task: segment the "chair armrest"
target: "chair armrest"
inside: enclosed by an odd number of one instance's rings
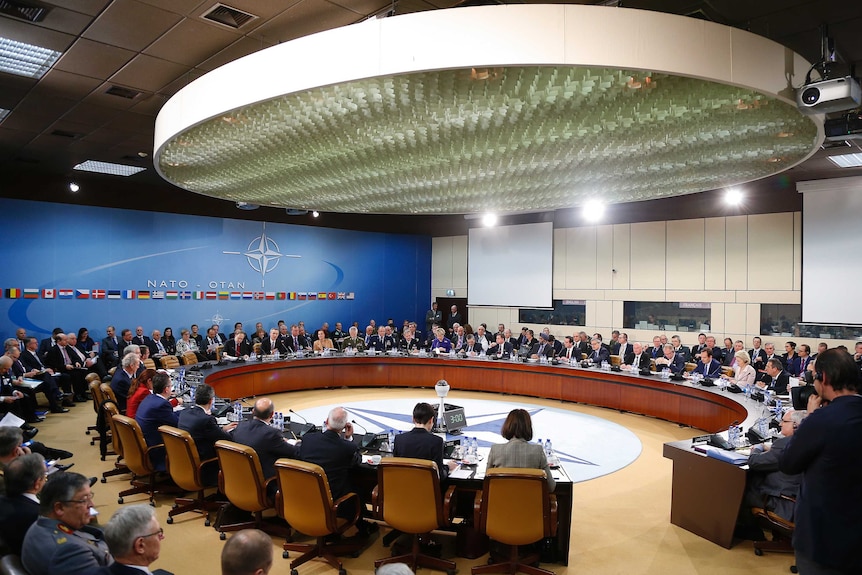
[[[379,498],[379,485],[375,485],[371,493],[371,505],[372,513],[375,518],[382,519],[380,511]]]
[[[154,450],[158,448],[164,448],[164,444],[162,443],[163,444],[158,444],[150,446],[147,447],[146,452],[148,454],[153,450]]]
[[[350,524],[355,524],[359,519],[361,511],[361,505],[359,502],[359,498],[357,494],[353,492],[351,492],[343,496],[333,502],[332,508],[336,516],[340,505],[352,499],[356,499],[356,504],[354,505],[355,513],[353,518]]]
[[[218,482],[219,492],[223,494],[226,493],[225,488],[225,484],[223,471],[220,469],[218,473]]]
[[[200,468],[201,468],[206,464],[219,461],[218,460],[217,456],[209,459],[200,461]]]
[[[454,485],[450,485],[445,492],[443,500],[443,516],[446,522],[446,525],[451,525],[452,521],[452,513],[457,507],[458,504],[453,505],[453,500],[457,503],[456,497],[456,488]]]
[[[283,512],[283,496],[280,488],[275,495],[275,508],[277,516],[285,519]]]
[[[473,512],[474,510],[473,526],[475,529],[479,529],[481,524],[481,511],[483,496],[483,491],[480,490],[476,492],[474,497]]]
[[[556,496],[554,494],[550,494],[549,497],[550,519],[550,532],[548,536],[552,537],[556,536],[558,524],[558,504]]]

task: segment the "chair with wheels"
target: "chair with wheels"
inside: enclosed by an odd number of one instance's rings
[[[256,451],[250,447],[238,443],[220,439],[214,444],[220,466],[219,479],[219,489],[228,499],[233,506],[253,514],[253,521],[223,525],[220,516],[218,527],[221,541],[226,539],[225,532],[253,528],[259,529],[290,541],[290,528],[271,524],[263,520],[263,511],[274,508],[274,501],[267,496],[267,487],[270,482],[277,481],[276,477],[264,478],[260,462]]]
[[[111,441],[113,448],[113,453],[118,456],[114,463],[114,469],[103,472],[101,482],[106,483],[108,477],[120,475],[132,474],[132,472],[123,461],[123,453],[121,441],[116,429],[116,425],[113,419],[113,415],[120,415],[116,405],[110,401],[105,401],[102,405],[103,417],[109,426]]]
[[[456,569],[454,562],[420,553],[420,536],[427,536],[431,531],[451,525],[451,502],[455,489],[450,485],[444,497],[441,493],[439,475],[436,462],[421,459],[393,457],[383,459],[378,467],[377,503],[380,517],[392,528],[404,533],[412,534],[412,547],[409,553],[375,560],[374,568],[390,563],[406,563],[414,572],[420,566],[446,571],[448,575],[453,575]]]
[[[155,492],[177,492],[166,485],[159,485],[156,480],[156,473],[149,456],[151,450],[163,448],[162,444],[147,447],[141,428],[135,420],[126,416],[117,414],[112,416],[116,432],[122,445],[122,450],[125,463],[133,475],[132,488],[123,491],[118,494],[118,504],[124,504],[124,497],[135,494],[144,493],[148,495],[150,505],[155,506],[154,498]]]
[[[349,493],[333,502],[328,481],[324,470],[318,465],[282,457],[275,464],[279,487],[276,497],[276,511],[295,529],[304,534],[316,537],[316,542],[311,544],[285,542],[283,556],[288,559],[290,550],[304,553],[290,563],[290,575],[298,575],[297,567],[315,558],[321,558],[343,575],[347,573],[337,555],[349,554],[357,558],[363,543],[326,543],[327,537],[340,535],[356,524],[360,517],[361,503],[356,493]],[[338,517],[339,506],[352,504],[354,511],[349,518]]]
[[[193,365],[199,362],[194,352],[187,352],[182,355],[184,365]]]
[[[109,383],[100,383],[100,391],[102,395],[104,401],[110,401],[117,405],[118,407],[119,403],[116,396],[114,391],[111,387]]]
[[[89,381],[88,385],[93,403],[93,407],[97,418],[95,425],[86,427],[85,434],[90,435],[90,431],[94,431],[98,434],[101,434],[105,430],[107,426],[106,422],[102,421],[100,412],[102,403],[104,399],[100,389],[101,383],[96,375],[96,381]],[[96,436],[91,436],[90,445],[94,445],[97,438]]]
[[[530,575],[554,575],[552,571],[538,567],[539,553],[534,553],[519,559],[519,546],[532,544],[556,534],[557,520],[557,502],[555,496],[549,493],[547,480],[543,470],[523,468],[495,468],[487,470],[482,489],[477,495],[474,503],[475,525],[491,539],[510,547],[508,560],[493,563],[493,556],[488,565],[471,567],[472,575],[488,573],[512,573],[521,572]]]
[[[614,355],[610,356],[610,362],[611,366],[620,367],[621,365],[621,359],[619,355]]]
[[[180,367],[180,363],[177,357],[172,355],[164,355],[160,360],[161,365],[163,369],[175,369]]]
[[[768,508],[765,501],[764,507],[758,507],[752,508],[752,514],[758,519],[761,526],[772,531],[772,541],[753,541],[754,552],[758,556],[762,556],[764,551],[773,552],[795,553],[792,544],[792,538],[795,527],[794,523],[782,517]],[[796,500],[793,496],[781,495],[779,498],[795,505]],[[799,572],[795,564],[789,568],[792,573]]]
[[[155,370],[156,366],[154,361],[151,357],[146,359],[142,359],[141,362],[146,369],[151,369]]]
[[[218,462],[217,458],[201,461],[195,442],[188,432],[171,426],[160,426],[159,431],[162,437],[167,456],[166,460],[168,472],[173,480],[178,486],[186,491],[196,493],[195,498],[185,497],[176,498],[174,506],[168,513],[167,523],[172,525],[174,516],[191,511],[201,512],[205,518],[205,526],[210,526],[209,512],[218,510],[227,503],[216,500],[217,492],[206,496],[204,491],[208,488],[216,488],[216,484],[206,485],[203,480],[202,469],[206,464]]]
[[[686,362],[685,364],[684,371],[688,373],[692,372],[696,369],[697,365],[696,363],[692,362]]]

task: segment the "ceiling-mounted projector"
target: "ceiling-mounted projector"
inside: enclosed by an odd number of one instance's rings
[[[847,77],[825,80],[807,84],[798,89],[796,94],[797,106],[803,114],[821,114],[851,110],[859,106],[862,101],[862,91],[859,84],[853,77]]]

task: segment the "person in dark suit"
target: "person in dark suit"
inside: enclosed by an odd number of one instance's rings
[[[447,478],[449,472],[457,468],[457,463],[451,462],[447,466],[443,461],[443,450],[444,442],[442,438],[430,432],[434,424],[435,410],[429,403],[420,402],[413,408],[413,429],[406,433],[396,435],[393,453],[394,457],[406,457],[435,461],[441,479]]]
[[[139,504],[120,507],[113,515],[104,528],[104,538],[115,561],[109,566],[103,567],[97,575],[140,575],[145,572],[153,575],[172,575],[161,568],[151,572],[148,567],[159,558],[164,533],[155,514],[154,508],[148,505]]]
[[[565,336],[563,342],[563,348],[559,355],[560,359],[568,363],[575,359],[576,361],[580,361],[580,357],[578,353],[572,336]]]
[[[27,423],[37,423],[43,420],[35,414],[36,403],[32,396],[25,395],[23,392],[14,389],[10,375],[11,375],[12,360],[7,354],[0,357],[0,414],[11,412],[18,417],[22,419]]]
[[[799,362],[798,371],[794,375],[800,377],[804,377],[805,372],[808,370],[809,364],[814,363],[810,353],[810,346],[801,343],[798,349]]]
[[[663,345],[663,356],[655,360],[657,371],[661,372],[665,368],[669,369],[671,373],[675,375],[683,372],[685,368],[685,362],[681,356],[675,352],[673,344],[668,343]]]
[[[450,309],[449,315],[447,319],[447,325],[449,333],[453,332],[454,326],[456,323],[462,325],[464,322],[461,314],[460,314],[456,305],[452,305]]]
[[[310,432],[304,436],[297,453],[297,458],[321,466],[326,473],[333,499],[336,499],[356,490],[350,480],[349,471],[360,464],[359,445],[352,442],[353,426],[348,420],[348,415],[344,407],[334,407],[329,413],[325,423],[325,429],[321,432]],[[374,530],[368,522],[360,521],[357,525],[361,535],[365,535]],[[350,517],[356,510],[349,505],[339,511],[339,516]]]
[[[39,345],[38,352],[40,359],[44,362],[48,352],[55,346],[56,342],[56,338],[58,334],[64,333],[62,328],[57,327],[52,330],[51,337],[42,339]]]
[[[435,324],[439,326],[442,322],[442,311],[438,310],[438,305],[436,301],[432,302],[430,310],[426,311],[425,322],[426,332],[431,332],[432,328]]]
[[[256,529],[244,529],[233,534],[224,545],[221,554],[221,575],[267,575],[271,570],[273,563],[273,542],[269,534]]]
[[[21,353],[17,344],[6,347],[6,355],[12,359],[12,365],[10,370],[13,387],[26,395],[32,396],[35,403],[35,393],[43,393],[48,400],[51,413],[64,413],[70,411],[62,407],[63,396],[60,392],[53,376],[40,370],[28,370],[20,360]],[[42,382],[34,388],[25,387],[20,385],[24,377]]]
[[[372,349],[378,352],[382,352],[386,351],[385,345],[386,341],[385,328],[381,326],[382,327],[377,328],[377,332],[371,335],[367,339],[366,345],[367,349]]]
[[[277,350],[280,354],[288,352],[283,341],[282,341],[276,328],[271,328],[268,336],[261,341],[261,350],[264,355],[273,355]]]
[[[211,327],[211,328],[207,330],[207,335],[203,342],[202,353],[204,353],[208,360],[215,360],[217,357],[217,348],[221,345],[216,329]]]
[[[579,331],[574,341],[579,354],[588,354],[592,351],[585,331]]]
[[[68,342],[65,334],[59,333],[56,338],[56,343],[48,352],[44,360],[45,365],[49,367],[56,373],[67,375],[71,384],[71,390],[74,394],[75,401],[79,402],[83,402],[87,401],[85,393],[87,388],[85,377],[87,373],[87,368],[73,358],[70,350],[66,348]]]
[[[588,360],[594,364],[600,365],[604,362],[609,361],[609,352],[602,344],[601,340],[594,338],[591,341],[592,350],[588,356]]]
[[[817,394],[810,397],[807,405],[808,416],[795,432],[779,458],[779,470],[789,475],[802,473],[802,484],[796,507],[793,545],[800,573],[862,573],[862,531],[858,527],[862,509],[862,426],[862,382],[853,356],[835,347],[820,353],[816,361],[814,384]]]
[[[227,342],[222,356],[229,360],[248,359],[248,357],[251,353],[251,346],[245,337],[244,332],[239,332],[234,335],[234,337],[227,341]]]
[[[94,355],[92,356],[82,351],[77,346],[77,335],[74,331],[66,334],[67,342],[66,350],[74,365],[79,365],[86,370],[85,376],[90,373],[94,373],[99,376],[100,381],[104,380],[108,374],[100,358]]]
[[[90,511],[93,506],[93,495],[88,477],[72,472],[54,473],[42,489],[40,500],[40,516],[27,532],[23,542],[21,560],[29,575],[86,574],[93,573],[113,561],[104,539],[102,530],[89,525],[92,518]]]
[[[199,334],[199,326],[196,324],[192,324],[189,329],[190,331],[190,338],[197,342],[199,350],[202,347],[204,338],[200,332]]]
[[[707,347],[706,342],[707,337],[703,332],[697,335],[698,343],[691,348],[691,355],[692,359],[700,358],[700,353],[703,349]]]
[[[484,353],[482,346],[478,343],[474,334],[470,334],[466,336],[464,345],[458,352],[463,354],[467,356],[477,356],[482,353]]]
[[[766,366],[766,373],[771,379],[769,383],[759,382],[756,385],[762,389],[767,389],[779,395],[786,395],[790,376],[783,368],[781,361],[777,357],[767,361]]]
[[[688,347],[681,344],[681,340],[678,335],[674,335],[671,339],[671,343],[673,344],[675,353],[680,354],[683,358],[684,362],[689,362],[692,356],[691,351]]]
[[[201,461],[217,457],[214,447],[215,442],[221,440],[235,440],[229,433],[238,425],[234,421],[223,427],[219,426],[211,412],[215,397],[215,393],[212,387],[202,382],[196,388],[194,401],[195,405],[179,413],[178,427],[188,432],[194,440]],[[203,466],[201,475],[204,485],[217,485],[219,466],[217,460]]]
[[[399,351],[410,354],[418,352],[420,345],[419,339],[415,338],[412,328],[404,329],[404,333],[400,339],[399,344]],[[479,347],[477,343],[477,347]]]
[[[697,373],[702,375],[706,378],[710,378],[714,379],[721,376],[721,363],[713,358],[711,348],[707,347],[701,351],[700,356],[695,369],[692,373]]]
[[[118,343],[118,354],[121,359],[126,348],[131,345],[136,345],[132,341],[132,333],[130,329],[126,328],[121,331],[121,337]]]
[[[513,352],[512,344],[501,334],[496,334],[496,342],[487,350],[486,354],[489,359],[510,359]]]
[[[633,371],[638,371],[646,369],[650,369],[651,365],[650,358],[651,360],[650,354],[643,350],[642,344],[636,341],[633,345],[633,351],[625,357],[624,364],[631,367]]]
[[[158,445],[164,443],[158,430],[161,425],[166,425],[176,427],[178,423],[178,415],[174,411],[173,406],[170,401],[172,387],[171,378],[165,373],[159,372],[152,378],[153,393],[146,397],[140,404],[135,415],[135,419],[140,426],[147,446]],[[166,466],[165,460],[166,456],[164,448],[158,448],[148,452],[155,471],[166,471]]]
[[[290,333],[283,336],[286,348],[291,353],[295,353],[310,348],[310,345],[305,336],[301,335],[298,325],[293,324],[290,328]]]
[[[621,363],[625,363],[625,359],[628,355],[628,354],[633,352],[633,345],[629,343],[627,333],[620,333],[617,339],[616,345],[611,344],[611,351],[610,355],[615,355],[620,357]]]
[[[101,340],[100,354],[103,362],[108,369],[119,365],[119,339],[116,334],[114,326],[108,326],[106,329],[106,337]]]
[[[268,479],[275,476],[274,464],[276,460],[283,457],[292,458],[298,458],[295,448],[284,439],[282,432],[270,426],[274,411],[273,402],[268,398],[260,398],[255,403],[250,420],[240,422],[232,434],[232,440],[252,448],[258,455],[264,477]],[[274,497],[278,487],[277,482],[273,481],[267,486],[267,492],[270,497]],[[306,434],[303,439],[303,444],[306,437],[312,434]]]
[[[768,358],[766,352],[761,346],[761,338],[756,336],[752,339],[753,348],[748,351],[751,361],[750,363],[757,371],[765,369],[765,364]]]
[[[144,334],[144,330],[142,326],[136,326],[135,334],[132,338],[131,342],[136,345],[142,346],[144,345],[148,345],[151,340],[149,337]]]
[[[660,336],[654,336],[653,339],[653,345],[646,350],[650,355],[651,359],[656,359],[663,356],[664,352],[663,352],[661,340]]]
[[[140,357],[136,354],[131,353],[123,356],[122,360],[122,364],[114,373],[110,385],[116,397],[118,403],[117,407],[120,412],[124,413],[127,405],[129,389],[131,385],[131,380],[136,377],[137,372],[141,364]]]
[[[44,456],[37,453],[29,453],[16,458],[5,466],[4,475],[6,490],[6,495],[0,498],[0,535],[11,553],[20,555],[27,530],[40,517],[38,495],[47,480]]]
[[[554,347],[549,341],[547,333],[541,332],[538,339],[533,345],[530,350],[530,358],[537,359],[544,357],[549,359],[554,357]]]

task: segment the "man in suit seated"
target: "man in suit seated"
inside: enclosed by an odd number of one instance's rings
[[[768,358],[765,350],[761,345],[761,337],[754,336],[752,342],[753,347],[748,351],[750,358],[750,363],[756,371],[765,370],[765,364]]]
[[[505,327],[503,333],[505,341],[509,343],[513,350],[518,349],[519,345],[519,341],[518,338],[513,337],[512,331]]]
[[[221,341],[218,337],[218,334],[216,328],[212,327],[207,330],[203,345],[202,351],[206,356],[208,360],[216,360],[218,355],[218,347],[222,345]]]
[[[131,385],[131,380],[136,377],[137,372],[141,364],[139,355],[135,353],[124,354],[121,361],[121,365],[113,374],[110,386],[114,393],[118,403],[117,408],[121,413],[125,413],[128,397],[128,392]]]
[[[100,380],[107,378],[107,372],[100,358],[93,353],[93,357],[77,348],[77,334],[74,332],[69,332],[66,336],[67,344],[66,349],[74,365],[79,365],[86,369],[86,374],[93,373],[98,375]]]
[[[366,348],[364,338],[359,337],[358,332],[358,328],[355,326],[351,326],[348,331],[349,336],[342,341],[342,350],[352,350],[355,352],[363,352]]]
[[[86,395],[87,384],[85,378],[88,369],[79,362],[74,360],[71,350],[67,348],[68,341],[65,334],[61,333],[56,336],[56,343],[48,352],[44,360],[45,365],[51,368],[54,372],[68,376],[71,386],[71,390],[74,394],[74,400],[77,402],[87,402]]]
[[[510,359],[513,352],[512,342],[506,340],[505,336],[498,333],[496,336],[496,342],[487,350],[486,354],[489,359],[502,359],[506,360]]]
[[[120,339],[118,343],[118,352],[120,359],[120,361],[125,351],[128,346],[136,345],[132,343],[133,336],[131,330],[126,328],[121,331],[121,335]]]
[[[603,346],[601,340],[594,338],[591,341],[592,350],[586,359],[595,365],[600,365],[604,362],[609,362],[609,354],[608,349]]]
[[[399,351],[410,354],[418,352],[421,346],[419,341],[415,336],[412,326],[405,329],[403,334],[399,341]]]
[[[673,344],[675,353],[680,354],[683,358],[684,362],[689,362],[691,359],[691,351],[688,347],[681,344],[681,340],[678,335],[674,335],[671,339],[671,343]]]
[[[133,344],[141,346],[144,345],[148,345],[150,341],[150,338],[144,334],[144,328],[141,326],[136,326],[135,334],[131,340]]]
[[[442,438],[430,432],[434,424],[435,410],[429,403],[420,402],[415,405],[413,412],[413,429],[406,433],[396,435],[393,453],[394,457],[405,457],[422,459],[436,462],[440,479],[445,479],[451,471],[458,466],[453,460],[447,466],[443,461],[443,452],[444,442]]]
[[[295,324],[290,326],[290,333],[285,333],[282,337],[289,352],[292,353],[297,353],[311,348],[310,344],[305,337],[300,332],[299,326]]]
[[[663,356],[655,360],[657,371],[661,372],[662,370],[666,368],[670,370],[671,374],[675,375],[683,372],[685,367],[685,362],[681,356],[675,352],[673,344],[668,343],[663,346]]]
[[[543,332],[539,336],[538,341],[535,342],[530,350],[530,358],[535,359],[545,358],[550,359],[554,357],[554,347],[549,341],[549,335]]]
[[[0,498],[0,535],[7,546],[10,553],[17,555],[21,554],[24,538],[28,529],[39,517],[39,500],[38,495],[47,481],[45,457],[37,453],[29,453],[16,458],[5,466],[4,475],[6,490],[6,495]]]
[[[264,478],[268,479],[276,475],[274,465],[276,460],[283,457],[296,458],[297,456],[294,446],[290,445],[279,430],[270,426],[274,411],[274,406],[270,398],[259,398],[253,407],[251,419],[239,423],[232,433],[232,440],[252,448],[258,454]],[[267,487],[267,493],[269,497],[274,497],[278,487],[277,481],[273,481]],[[338,497],[333,494],[334,498]]]
[[[653,336],[653,346],[647,350],[653,360],[663,356],[664,353],[663,350],[660,336]]]
[[[40,516],[27,532],[22,547],[22,562],[29,575],[85,574],[94,573],[100,568],[109,565],[113,560],[107,546],[101,529],[89,526],[92,517],[90,512],[93,505],[93,495],[88,477],[72,472],[54,473],[42,489],[40,500]]]
[[[36,403],[34,397],[14,389],[11,377],[12,360],[7,354],[0,357],[0,416],[4,415],[9,412],[24,420],[26,424],[42,422],[44,420],[35,414]],[[29,432],[29,424],[25,428],[30,438],[37,432]]]
[[[211,386],[202,382],[196,386],[194,405],[180,412],[177,426],[189,433],[194,441],[201,461],[217,457],[214,447],[215,442],[221,440],[235,440],[229,433],[237,426],[237,422],[232,422],[223,427],[219,426],[215,418],[211,413],[215,398],[215,392]],[[212,486],[217,484],[219,467],[218,462],[214,461],[203,466],[201,475],[203,484]]]
[[[172,382],[167,373],[159,372],[152,377],[152,394],[146,396],[140,404],[134,418],[141,428],[147,447],[164,443],[158,430],[159,426],[166,425],[176,427],[178,423],[178,415],[174,410],[170,400],[172,389]],[[163,447],[149,451],[150,459],[156,471],[166,471],[165,459],[166,455]],[[177,402],[181,403],[179,397]]]
[[[100,354],[103,362],[107,369],[119,365],[119,339],[116,334],[115,327],[109,324],[106,329],[106,337],[101,340]]]
[[[708,346],[700,352],[700,358],[697,363],[696,367],[692,373],[696,373],[702,375],[706,378],[714,379],[721,376],[721,363],[712,357],[712,349]]]
[[[470,334],[466,336],[464,346],[458,351],[469,357],[474,357],[479,355],[485,353],[481,346],[478,342],[474,334]]]
[[[349,420],[348,412],[342,407],[334,407],[329,413],[325,423],[325,429],[321,432],[310,432],[304,435],[298,449],[297,458],[321,466],[326,473],[333,499],[337,499],[351,492],[357,492],[350,480],[350,470],[359,465],[361,459],[358,443],[352,441],[353,427]],[[360,535],[367,535],[377,530],[377,525],[361,520],[357,524]],[[352,517],[355,512],[351,505],[339,507],[339,516]]]
[[[56,339],[59,334],[64,333],[63,328],[57,327],[52,330],[52,333],[50,337],[42,339],[39,345],[38,352],[40,359],[44,362],[48,352],[56,345]]]
[[[151,337],[147,345],[147,346],[150,351],[150,356],[154,361],[157,368],[161,367],[161,358],[169,354],[161,339],[161,331],[157,329],[152,331]]]
[[[578,349],[578,353],[583,354],[589,354],[591,350],[590,344],[588,340],[586,332],[580,330],[577,334],[575,341],[575,345]]]
[[[62,413],[70,411],[62,407],[64,396],[59,390],[54,377],[48,373],[44,373],[40,370],[28,370],[20,360],[21,354],[17,339],[11,338],[6,340],[6,355],[12,359],[12,364],[10,372],[13,388],[33,398],[35,403],[35,393],[44,393],[48,401],[51,413]],[[22,386],[24,377],[42,382],[37,387],[33,388]]]
[[[278,328],[273,328],[269,330],[269,335],[261,341],[261,350],[264,355],[273,355],[277,350],[280,354],[288,352],[285,341],[281,339]]]
[[[573,360],[580,361],[580,356],[575,345],[573,336],[565,336],[563,342],[563,347],[559,356],[562,361],[569,363]]]
[[[141,504],[121,507],[115,512],[104,528],[104,537],[115,562],[99,571],[99,575],[140,575],[145,572],[153,575],[172,575],[163,569],[149,570],[149,566],[159,558],[164,531],[161,527],[155,513],[155,509],[148,505]]]
[[[779,395],[788,394],[787,389],[789,382],[789,373],[783,369],[783,365],[778,358],[773,358],[767,361],[765,370],[767,375],[771,378],[768,384],[762,381],[756,381],[756,386],[763,390],[767,389]]]
[[[807,412],[790,410],[783,414],[780,425],[780,437],[769,443],[764,443],[753,446],[748,461],[746,488],[742,507],[739,516],[739,525],[746,530],[740,533],[746,538],[763,541],[763,533],[751,514],[751,508],[756,507],[766,509],[789,521],[794,521],[794,502],[781,497],[782,495],[795,499],[798,495],[802,478],[801,474],[789,475],[779,471],[779,461],[786,445],[807,414]]]
[[[249,356],[251,353],[251,346],[245,336],[245,332],[239,331],[234,334],[234,337],[227,341],[222,357],[229,361],[248,360]]]
[[[651,357],[649,353],[643,349],[643,345],[639,342],[634,342],[632,345],[633,351],[627,355],[623,363],[633,371],[649,370],[651,366]]]
[[[239,531],[230,537],[224,545],[221,554],[221,575],[268,575],[273,563],[273,542],[270,536],[262,531],[255,529],[245,529]]]
[[[620,357],[621,363],[625,363],[625,359],[633,350],[633,345],[629,343],[627,333],[623,332],[618,334],[616,343],[611,345],[611,351],[610,355]]]

